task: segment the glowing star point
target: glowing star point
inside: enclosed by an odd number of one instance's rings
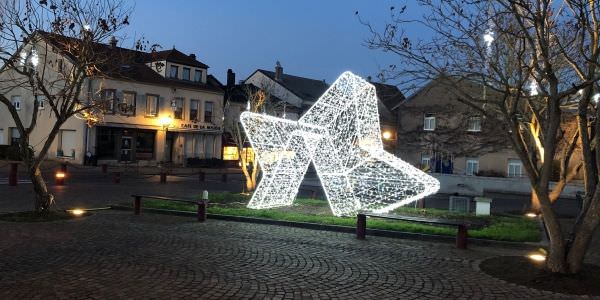
[[[259,163],[263,170],[263,176],[247,207],[258,209],[291,205],[297,194],[305,173],[310,163],[314,165],[333,214],[339,216],[349,216],[361,211],[386,212],[434,193],[439,189],[439,181],[384,150],[379,120],[375,87],[366,81],[350,72],[344,72],[319,99],[298,121],[294,121],[256,113],[242,112],[240,120],[249,138]]]

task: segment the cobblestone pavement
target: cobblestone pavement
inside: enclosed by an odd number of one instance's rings
[[[522,253],[478,247],[461,252],[449,244],[371,237],[364,241],[356,240],[353,235],[286,227],[211,220],[204,223],[194,222],[192,218],[147,214],[136,216],[126,212],[104,211],[77,220],[42,223],[0,223],[0,299],[158,299],[181,298],[232,299],[261,298],[280,299],[477,299],[548,299],[568,297],[509,284],[478,271],[480,260],[496,255]]]

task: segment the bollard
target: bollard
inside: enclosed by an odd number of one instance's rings
[[[366,233],[366,216],[363,214],[358,214],[357,217],[357,224],[356,231],[357,239],[365,239]]]
[[[107,172],[108,166],[107,164],[103,164],[101,165],[102,169],[102,173],[106,174]]]
[[[10,166],[9,178],[8,179],[9,186],[17,186],[18,180],[17,172],[18,168],[18,163],[11,163]]]
[[[205,173],[201,171],[200,170],[199,176],[199,180],[200,182],[204,182],[205,180]]]
[[[141,196],[134,196],[134,214],[136,215],[140,215],[141,209]]]
[[[467,240],[468,236],[467,229],[465,225],[459,225],[458,228],[456,239],[456,247],[459,249],[466,249],[467,247]]]
[[[208,195],[208,191],[204,190],[202,194],[202,200],[198,202],[197,206],[198,206],[197,214],[197,218],[199,222],[204,222],[207,218],[207,213]]]
[[[223,173],[222,176],[221,182],[222,181],[223,182],[227,182],[227,173]]]
[[[160,175],[160,183],[162,184],[166,184],[167,180],[167,176],[166,172],[161,172]]]
[[[121,172],[113,172],[113,182],[116,184],[120,183],[121,176]]]

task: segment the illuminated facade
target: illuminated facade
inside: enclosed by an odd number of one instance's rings
[[[298,121],[288,120],[256,113],[245,112],[241,114],[240,118],[263,170],[263,177],[248,206],[256,209],[291,205],[297,193],[305,173],[310,163],[314,164],[333,213],[337,215],[352,215],[361,210],[380,212],[386,212],[434,193],[439,189],[439,181],[384,150],[378,112],[376,91],[373,85],[349,72],[345,72],[336,81]]]

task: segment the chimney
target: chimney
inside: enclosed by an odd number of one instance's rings
[[[371,75],[367,76],[367,81],[370,82],[372,81],[372,77],[370,76]]]
[[[283,73],[283,69],[279,61],[276,62],[275,71],[275,80],[280,81],[282,78]]]
[[[193,54],[189,54],[189,56],[190,58],[195,60],[196,59],[196,55],[192,53]]]
[[[117,44],[117,39],[113,36],[112,36],[109,41],[109,46],[112,48],[116,48]]]
[[[235,73],[231,70],[233,69],[228,69],[227,72],[227,87],[229,88],[234,86],[235,84]]]

